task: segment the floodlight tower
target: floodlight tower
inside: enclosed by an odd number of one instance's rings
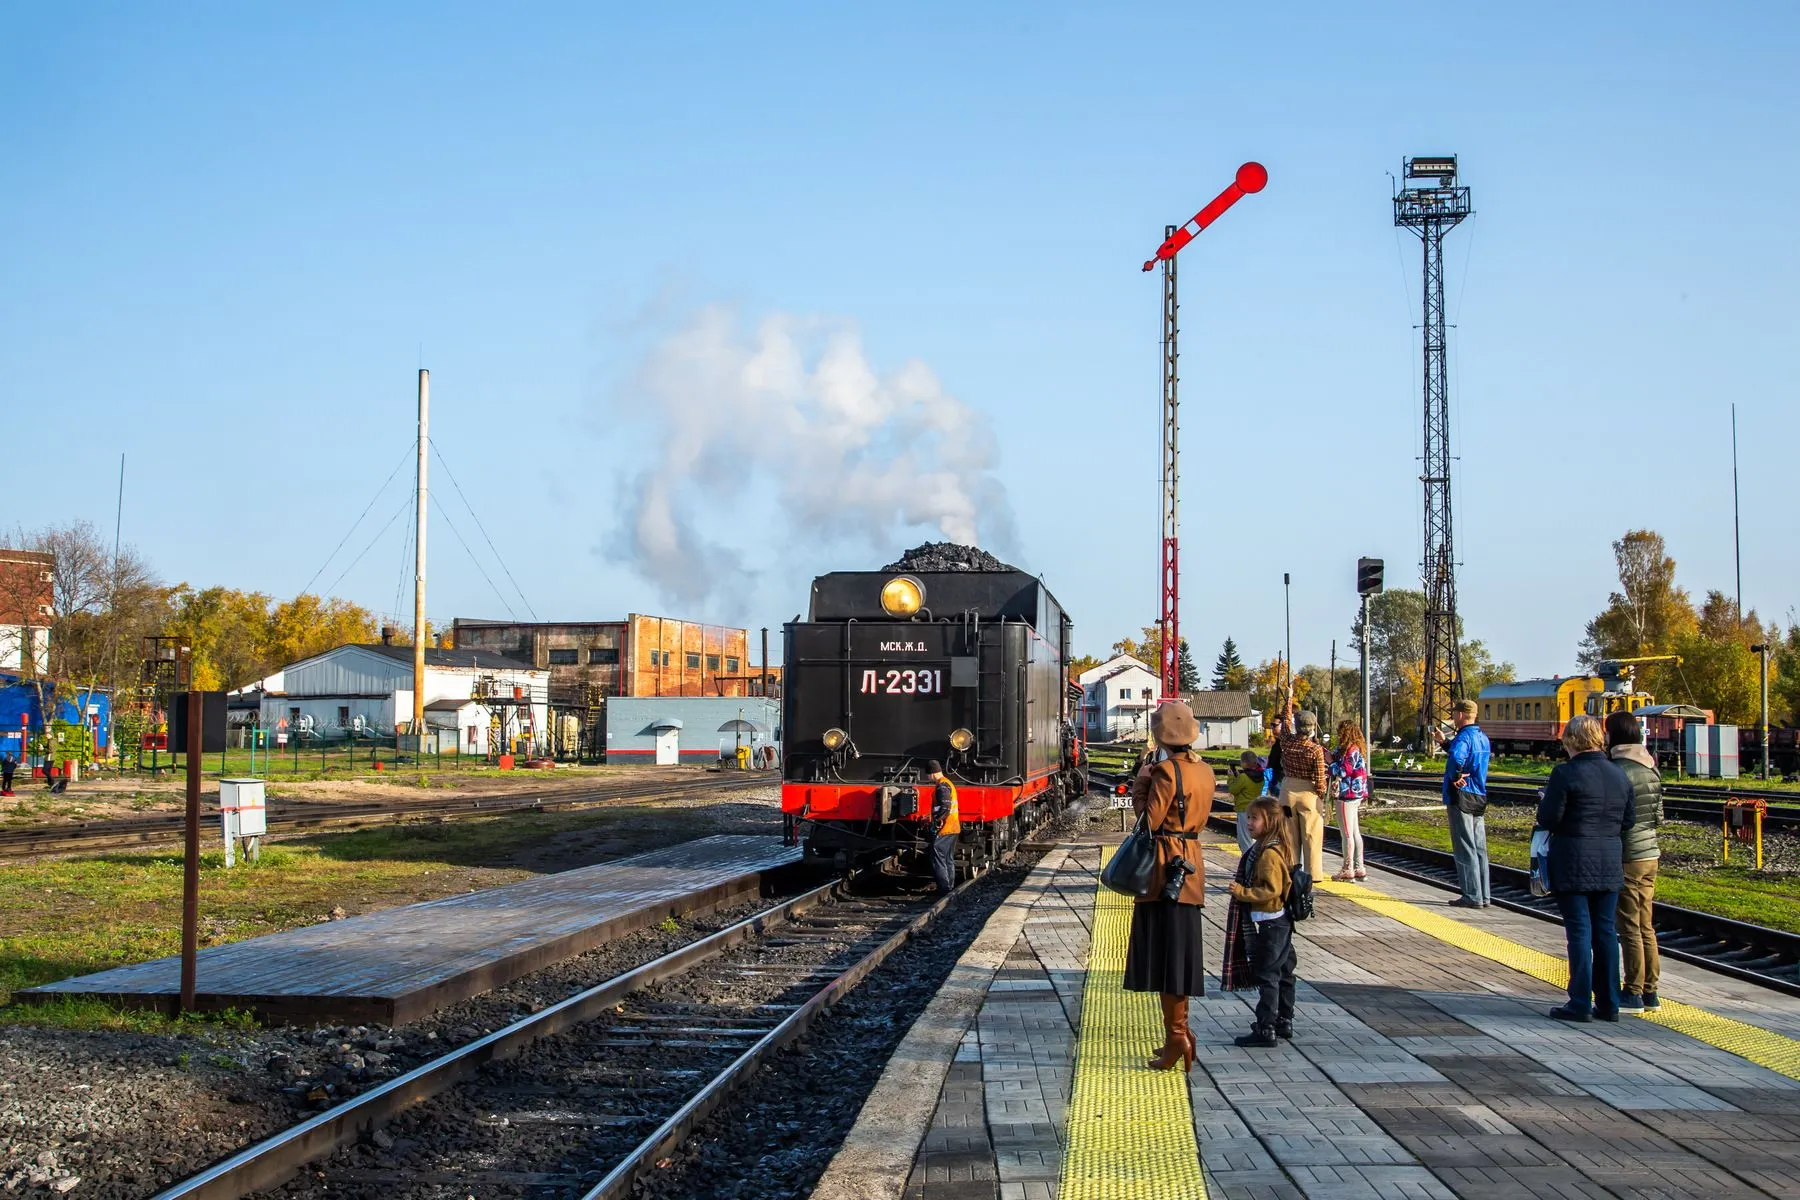
[[[1142,264],[1147,273],[1160,261],[1163,266],[1162,350],[1161,551],[1159,632],[1161,641],[1158,674],[1164,699],[1179,696],[1179,646],[1178,461],[1178,314],[1176,254],[1244,195],[1261,191],[1268,179],[1266,168],[1256,162],[1246,162],[1238,168],[1233,182],[1183,226],[1165,226],[1165,238],[1151,259]]]
[[[1403,184],[1393,197],[1395,224],[1419,235],[1423,248],[1423,455],[1424,520],[1421,577],[1426,599],[1424,627],[1425,657],[1419,725],[1422,747],[1465,689],[1458,641],[1452,508],[1446,324],[1442,242],[1446,233],[1472,214],[1469,188],[1458,185],[1456,156],[1405,158]]]

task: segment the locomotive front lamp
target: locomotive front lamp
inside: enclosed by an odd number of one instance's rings
[[[883,585],[880,595],[881,604],[887,615],[898,618],[908,618],[917,614],[923,607],[924,595],[924,584],[914,576],[896,576]]]
[[[958,728],[950,733],[948,740],[952,748],[959,752],[965,752],[972,746],[974,739],[973,734],[965,728]]]
[[[843,747],[849,741],[846,731],[836,727],[825,730],[821,737],[822,742],[828,750],[835,751]]]

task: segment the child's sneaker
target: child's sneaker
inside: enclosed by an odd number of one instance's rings
[[[1234,1039],[1235,1044],[1241,1047],[1257,1047],[1270,1048],[1278,1045],[1275,1028],[1271,1026],[1264,1026],[1260,1025],[1253,1028],[1249,1034],[1241,1035]]]

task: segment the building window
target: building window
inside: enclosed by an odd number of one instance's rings
[[[688,653],[686,656],[686,668],[692,670],[696,670],[700,668],[701,664],[701,656],[697,653]]]
[[[1128,701],[1131,696],[1131,692],[1129,688],[1120,688],[1118,698],[1121,701]]]
[[[726,662],[726,668],[729,673],[735,674],[739,672],[740,666],[740,659],[733,657],[727,657]]]
[[[579,660],[578,650],[574,649],[550,649],[548,653],[548,665],[576,665]]]
[[[350,708],[347,706],[339,706],[338,713],[337,723],[340,728],[344,728],[350,726]]]
[[[616,665],[619,661],[617,648],[596,648],[589,651],[589,665]]]
[[[708,655],[706,658],[706,669],[710,672],[717,673],[720,669],[720,656],[716,655]]]
[[[649,661],[651,666],[658,666],[662,665],[662,653],[658,650],[651,650],[649,653]]]

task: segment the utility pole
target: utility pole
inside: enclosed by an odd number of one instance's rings
[[[1360,670],[1361,714],[1363,731],[1366,739],[1372,737],[1371,718],[1370,646],[1369,613],[1369,598],[1366,594],[1361,597],[1362,612]]]
[[[1423,450],[1424,528],[1421,576],[1426,598],[1424,671],[1418,734],[1421,749],[1428,750],[1438,725],[1465,689],[1458,641],[1452,508],[1446,320],[1443,269],[1443,236],[1472,213],[1469,188],[1458,185],[1456,156],[1411,157],[1404,161],[1405,186],[1393,196],[1395,224],[1419,235],[1423,246]]]
[[[421,367],[418,371],[417,396],[418,409],[416,494],[415,575],[412,731],[415,755],[424,752],[424,729],[426,666],[426,557],[429,425],[429,373]]]
[[[1736,590],[1736,616],[1738,625],[1741,629],[1743,619],[1741,573],[1741,546],[1739,528],[1739,484],[1735,403],[1732,403],[1731,410],[1733,484],[1734,522],[1734,555]]]
[[[1284,614],[1286,681],[1291,700],[1293,677],[1291,645],[1291,573],[1284,572],[1283,578],[1284,588]]]
[[[1372,596],[1381,592],[1384,586],[1384,560],[1365,557],[1357,561],[1357,588],[1361,605],[1361,626],[1360,631],[1361,653],[1361,676],[1360,680],[1362,728],[1365,740],[1372,738],[1370,686],[1370,601]]]
[[[1328,685],[1328,699],[1326,724],[1335,730],[1335,689],[1336,667],[1336,642],[1334,637],[1331,643]]]
[[[769,698],[768,649],[768,627],[761,627],[761,694],[764,699]]]
[[[1760,709],[1759,728],[1761,751],[1761,778],[1766,781],[1770,778],[1770,740],[1768,690],[1768,668],[1770,649],[1768,642],[1750,646],[1751,651],[1759,655],[1761,704]]]
[[[1178,311],[1176,254],[1244,195],[1259,191],[1267,184],[1267,170],[1253,161],[1240,166],[1232,183],[1183,226],[1165,226],[1165,238],[1151,259],[1142,264],[1145,272],[1151,271],[1159,261],[1163,264],[1162,359],[1161,536],[1159,593],[1161,641],[1158,670],[1163,697],[1179,697],[1179,561],[1178,538]]]
[[[197,984],[198,895],[200,848],[200,801],[202,766],[202,693],[193,689],[191,681],[185,697],[185,799],[183,909],[180,980],[180,1006],[183,1013],[194,1012]]]

